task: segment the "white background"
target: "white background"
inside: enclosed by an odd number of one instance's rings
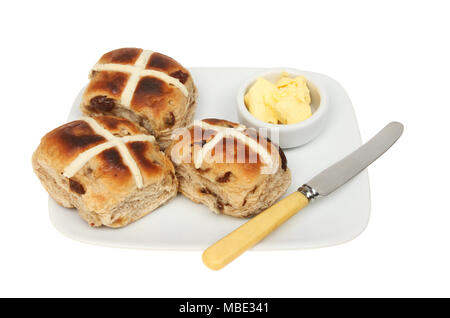
[[[449,167],[450,85],[449,8],[446,1],[198,1],[108,1],[58,1],[2,2],[0,9],[1,48],[0,53],[1,128],[2,142],[1,159],[0,264],[0,296],[128,296],[185,297],[404,296],[450,296],[450,248]],[[48,218],[47,195],[31,169],[31,155],[43,134],[65,122],[70,107],[78,91],[87,81],[88,70],[105,51],[126,46],[142,47],[166,53],[187,66],[219,66],[290,67],[323,73],[336,79],[344,86],[353,102],[363,138],[367,140],[390,120],[398,120],[405,124],[405,133],[396,145],[369,169],[372,198],[372,216],[368,227],[363,234],[351,242],[335,247],[303,251],[249,252],[220,272],[209,271],[201,262],[201,252],[174,252],[126,250],[87,245],[65,238],[53,228]]]

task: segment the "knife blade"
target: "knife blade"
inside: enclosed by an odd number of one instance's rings
[[[221,269],[248,249],[256,244],[291,217],[310,203],[315,198],[320,195],[325,196],[332,192],[347,182],[362,171],[391,147],[400,137],[404,129],[402,124],[398,122],[391,122],[369,141],[347,156],[334,164],[317,175],[294,192],[259,214],[205,250],[202,257],[205,265],[214,270]]]
[[[367,167],[385,152],[399,139],[403,132],[404,128],[402,124],[398,122],[392,122],[387,125],[377,134],[371,139],[356,150],[323,171],[306,183],[306,185],[315,190],[320,195],[325,196],[332,192],[347,182]]]

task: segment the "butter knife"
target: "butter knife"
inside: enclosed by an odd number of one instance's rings
[[[202,257],[205,265],[214,270],[219,270],[228,264],[248,249],[256,244],[291,217],[306,206],[313,200],[319,196],[326,196],[347,182],[367,167],[391,147],[399,138],[403,131],[403,125],[398,122],[391,122],[370,140],[353,152],[320,173],[304,184],[296,191],[256,216],[205,250]]]

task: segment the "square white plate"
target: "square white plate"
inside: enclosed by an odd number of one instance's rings
[[[49,212],[51,221],[58,231],[73,239],[88,243],[116,247],[154,249],[204,249],[245,222],[246,220],[215,214],[202,205],[194,203],[179,194],[175,199],[141,219],[123,228],[117,229],[105,228],[92,228],[78,216],[76,210],[61,207],[53,199],[49,198]],[[359,235],[366,228],[370,214],[370,195],[367,169],[329,196],[320,198],[293,217],[254,248],[258,250],[298,249],[325,247],[349,241]],[[317,73],[305,72],[305,76],[316,82],[321,82],[329,94],[329,115],[327,124],[320,136],[305,146],[286,150],[285,152],[292,175],[292,184],[287,193],[291,193],[317,173],[354,150],[361,145],[360,133],[351,102],[344,89],[335,80]],[[199,91],[198,105],[195,118],[222,118],[237,122],[235,100],[238,87],[249,77],[264,70],[253,68],[191,68],[191,72]],[[81,116],[79,109],[82,91],[73,104],[68,120],[75,120]]]

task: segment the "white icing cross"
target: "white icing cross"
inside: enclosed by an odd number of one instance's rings
[[[247,127],[240,125],[235,128],[231,128],[220,126],[212,125],[200,120],[193,122],[193,126],[198,126],[206,130],[213,130],[217,132],[215,136],[200,149],[198,154],[194,156],[194,165],[196,169],[200,168],[206,155],[211,151],[222,138],[229,136],[233,137],[241,141],[258,154],[263,162],[268,166],[272,166],[273,163],[271,154],[257,141],[244,134],[243,132]]]
[[[107,142],[100,144],[81,153],[64,169],[63,174],[65,177],[70,178],[76,174],[88,161],[105,150],[116,146],[123,159],[125,164],[128,166],[135,180],[136,184],[140,190],[143,186],[143,179],[139,168],[135,160],[134,160],[125,144],[126,142],[141,141],[154,142],[155,138],[150,135],[146,135],[142,134],[122,137],[117,137],[113,135],[99,124],[95,119],[88,117],[84,117],[80,119],[84,121],[92,128],[96,134],[100,135],[105,138]]]
[[[180,89],[185,96],[188,96],[188,91],[184,84],[180,82],[177,78],[170,76],[163,72],[155,70],[149,70],[145,68],[153,52],[148,50],[143,50],[134,65],[126,65],[113,63],[99,64],[94,65],[93,71],[115,71],[119,72],[130,73],[130,76],[126,85],[121,95],[121,104],[125,107],[129,107],[140,78],[146,76],[152,76],[157,78]]]

